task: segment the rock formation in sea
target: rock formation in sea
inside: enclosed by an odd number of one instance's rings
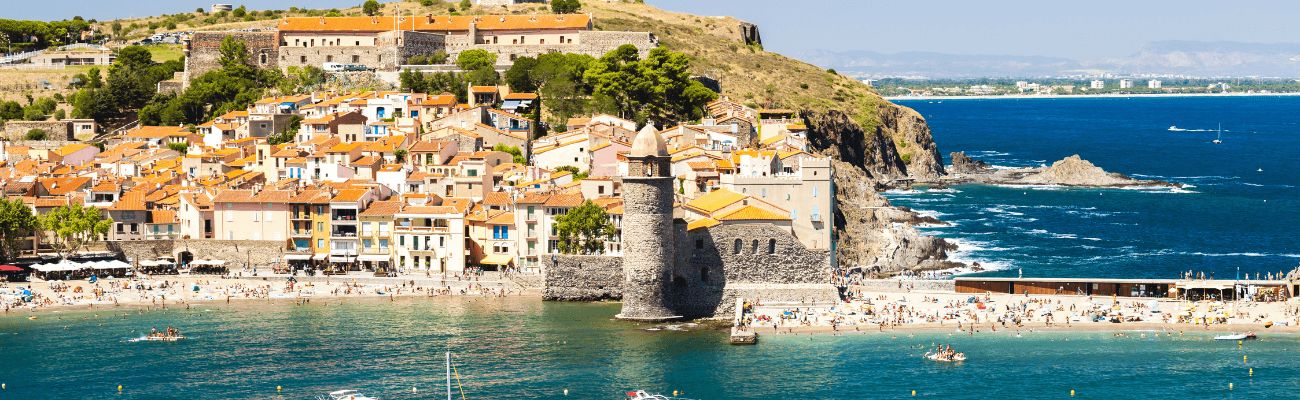
[[[932,181],[942,176],[944,171],[937,147],[923,118],[913,110],[890,104],[879,109],[879,126],[867,132],[844,113],[835,110],[824,112],[802,111],[801,116],[808,127],[809,148],[813,151],[832,158],[835,171],[837,206],[834,223],[837,234],[837,262],[843,269],[856,269],[882,276],[895,274],[905,270],[940,269],[961,266],[947,260],[947,253],[956,247],[940,238],[920,234],[914,226],[921,223],[942,223],[934,218],[922,216],[908,209],[893,207],[879,192],[898,179],[905,178]]]
[[[942,183],[974,183],[1020,185],[1051,185],[1081,187],[1125,187],[1148,186],[1182,187],[1180,184],[1155,180],[1140,180],[1121,174],[1106,171],[1076,154],[1055,162],[1051,166],[994,169],[987,166],[984,162],[970,158],[963,153],[951,153],[952,165],[949,169],[952,173],[938,181]]]
[[[948,171],[953,174],[967,174],[984,173],[991,170],[988,164],[983,161],[974,159],[966,155],[964,151],[950,153],[951,165]]]

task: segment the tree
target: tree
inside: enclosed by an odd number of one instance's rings
[[[620,115],[638,122],[653,121],[662,125],[670,125],[678,122],[698,119],[704,115],[703,105],[717,98],[717,94],[690,76],[690,59],[686,55],[661,48],[652,49],[644,60],[639,59],[638,49],[631,45],[623,45],[598,59],[585,71],[584,80],[591,86],[594,104],[598,111]]]
[[[167,148],[171,150],[175,151],[183,155],[187,153],[189,147],[187,143],[179,142],[171,142],[167,144]]]
[[[497,59],[497,55],[486,50],[480,49],[472,49],[460,52],[455,63],[461,70],[469,71],[485,67],[494,67]]]
[[[423,93],[426,89],[426,85],[423,74],[409,69],[404,69],[399,75],[400,89],[405,92]]]
[[[39,228],[39,220],[32,214],[32,209],[19,199],[11,199],[0,198],[0,258],[7,262],[11,261],[16,258],[19,252],[18,244]]]
[[[468,11],[471,7],[472,9],[472,4],[470,0],[461,0],[459,4],[461,10],[464,11]]]
[[[505,83],[509,86],[512,92],[536,92],[538,84],[532,75],[538,63],[537,59],[525,56],[517,58],[514,63],[506,72],[504,78]]]
[[[62,258],[77,252],[89,242],[96,240],[107,234],[112,225],[113,221],[103,216],[98,209],[77,204],[58,207],[39,217],[41,227],[50,233],[52,238],[51,245]]]
[[[581,6],[579,0],[551,0],[551,6],[553,13],[560,14],[570,14],[577,13]]]
[[[568,254],[598,254],[603,252],[605,241],[611,239],[615,233],[615,226],[609,219],[605,210],[586,199],[580,206],[570,209],[567,213],[556,218],[556,229],[558,236],[558,247],[561,253]]]
[[[243,18],[247,13],[246,7],[242,5],[237,8],[233,9],[232,16],[236,18]]]
[[[35,128],[27,131],[23,138],[26,140],[35,140],[33,141],[46,140],[48,137],[47,132],[41,129],[35,129]]]
[[[368,16],[373,16],[379,13],[380,7],[379,1],[373,0],[368,0],[363,3],[362,8],[363,12]]]
[[[517,147],[507,145],[502,143],[498,143],[492,147],[492,151],[498,151],[507,153],[512,155],[512,162],[519,164],[526,164],[527,162],[523,155],[521,150]]]
[[[394,152],[394,156],[397,162],[401,163],[405,162],[406,157],[408,153],[408,149],[396,149]]]
[[[63,109],[56,109],[52,117],[56,120],[61,120],[66,119],[66,111]]]

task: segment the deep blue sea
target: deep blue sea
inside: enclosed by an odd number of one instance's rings
[[[908,206],[952,223],[949,227],[925,228],[932,233],[958,242],[958,260],[980,262],[989,275],[1055,277],[1080,276],[1136,278],[1172,278],[1187,270],[1213,272],[1219,279],[1270,271],[1290,271],[1300,262],[1300,97],[1210,97],[1138,98],[1006,99],[899,102],[924,114],[947,163],[948,152],[961,151],[996,166],[1038,166],[1076,153],[1104,169],[1146,179],[1166,180],[1189,185],[1185,190],[1074,189],[1055,187],[1010,187],[966,185],[943,190],[894,191],[888,195],[894,204]],[[1211,144],[1221,123],[1223,144]]]
[[[763,336],[757,346],[729,346],[724,331],[647,331],[645,325],[610,320],[618,304],[545,303],[532,299],[446,299],[367,300],[297,306],[289,302],[203,305],[190,310],[139,312],[125,309],[41,314],[37,321],[21,315],[0,316],[1,399],[313,399],[331,390],[354,389],[385,400],[445,398],[444,351],[450,348],[459,381],[454,398],[477,399],[619,399],[626,390],[640,389],[671,394],[675,389],[692,399],[895,399],[918,397],[949,399],[991,399],[1068,398],[1073,388],[1078,399],[1122,399],[1293,398],[1300,385],[1300,337],[1267,335],[1240,348],[1233,342],[1214,342],[1207,333],[1115,337],[1110,332],[1028,333],[1019,338],[1006,331],[969,336],[948,333]],[[935,342],[953,344],[971,357],[961,365],[936,364],[921,357]],[[153,327],[179,326],[190,339],[176,343],[132,342]]]

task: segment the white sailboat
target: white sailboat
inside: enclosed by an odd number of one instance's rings
[[[1221,123],[1220,123],[1217,130],[1216,137],[1212,142],[1214,144],[1222,144],[1221,135],[1222,130],[1221,127]]]

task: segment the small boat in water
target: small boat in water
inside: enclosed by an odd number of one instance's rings
[[[317,397],[318,400],[378,400],[377,398],[369,397],[362,395],[356,390],[337,390],[327,394],[328,397]]]
[[[186,337],[180,333],[179,329],[168,327],[163,331],[159,331],[155,328],[143,339],[147,341],[159,341],[172,342],[185,339]]]
[[[966,356],[962,353],[955,353],[950,355],[946,355],[936,352],[926,352],[924,357],[930,360],[938,362],[958,362],[966,360]]]
[[[628,400],[690,400],[685,398],[662,396],[664,395],[651,394],[643,390],[637,390],[633,391],[625,392]]]
[[[1250,332],[1245,332],[1247,333],[1233,334],[1216,336],[1212,339],[1217,340],[1225,340],[1229,341],[1248,340],[1257,339],[1256,333]]]

